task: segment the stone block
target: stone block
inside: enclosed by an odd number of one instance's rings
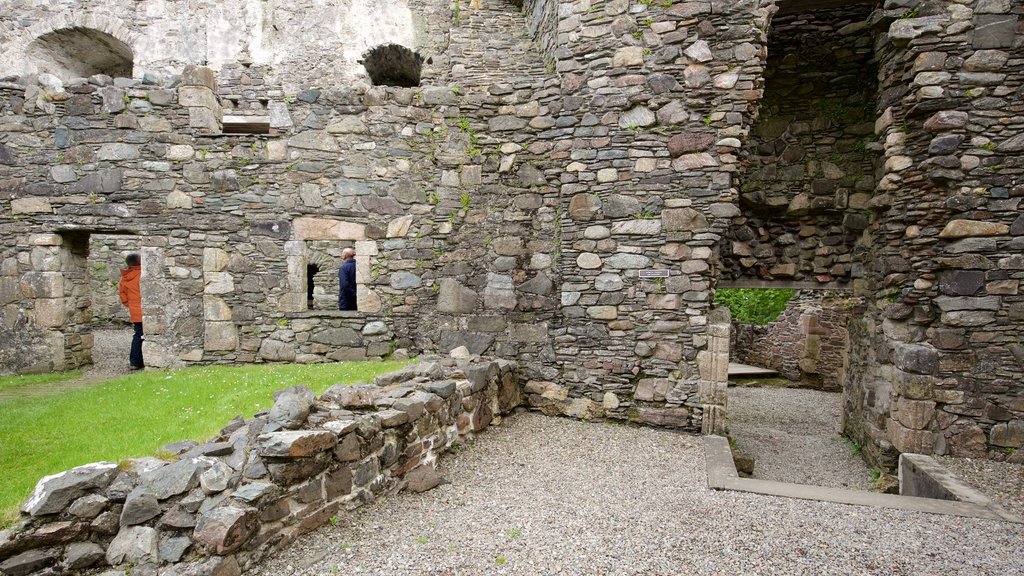
[[[107,487],[117,474],[117,464],[102,462],[77,467],[70,470],[42,478],[20,510],[32,516],[52,514],[62,511],[74,501],[94,490],[101,490]]]
[[[339,240],[362,241],[367,239],[365,225],[329,219],[303,217],[294,219],[293,224],[293,237],[297,240]],[[363,250],[356,253],[366,254]]]
[[[650,408],[642,407],[636,409],[635,413],[631,415],[631,419],[642,424],[678,428],[683,428],[690,425],[689,410],[683,407],[673,408]]]
[[[996,424],[992,429],[990,439],[991,444],[996,446],[1012,448],[1020,448],[1024,447],[1024,420],[1010,420],[1012,421]]]
[[[920,430],[926,429],[931,422],[935,414],[936,403],[929,401],[910,400],[905,398],[899,398],[897,405],[897,420],[904,426],[911,429]]]
[[[476,292],[462,285],[456,280],[452,278],[445,278],[440,281],[438,294],[437,309],[439,312],[454,313],[467,313],[471,312],[476,308],[477,298],[478,296]]]
[[[64,326],[66,322],[66,314],[65,301],[62,297],[52,299],[38,299],[34,301],[35,323],[39,326],[45,328],[59,328]]]
[[[142,526],[132,526],[121,529],[107,548],[106,559],[110,565],[115,566],[125,563],[140,564],[155,563],[159,561],[158,549],[159,545],[159,534],[155,528]]]
[[[198,66],[189,64],[184,67],[179,82],[181,86],[201,86],[213,90],[217,90],[217,83],[216,76],[213,70],[204,66]]]
[[[265,457],[286,458],[297,458],[308,457],[332,449],[337,443],[337,436],[331,432],[307,430],[291,430],[259,435],[257,439],[261,456]]]
[[[232,351],[237,349],[239,343],[237,326],[231,322],[205,322],[204,327],[204,349],[207,351]]]
[[[291,362],[295,361],[296,355],[296,349],[294,343],[288,343],[267,338],[262,341],[258,353],[259,357],[267,361],[274,361]]]
[[[193,533],[193,539],[195,543],[215,554],[220,555],[228,554],[240,548],[253,536],[258,532],[259,526],[258,514],[255,509],[247,507],[242,508],[232,505],[225,505],[202,513]]]
[[[664,226],[667,231],[689,231],[696,232],[708,230],[708,221],[702,214],[691,208],[675,208],[663,210],[662,215]]]
[[[16,198],[11,200],[11,210],[12,215],[49,213],[53,212],[52,206],[48,199],[35,197],[26,197],[24,198]]]
[[[947,223],[939,235],[940,238],[959,238],[993,236],[1006,235],[1009,231],[1008,225],[995,222],[979,221],[960,219],[954,219]]]

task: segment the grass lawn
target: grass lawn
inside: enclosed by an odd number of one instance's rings
[[[163,444],[188,439],[203,441],[213,436],[237,414],[249,416],[272,405],[274,391],[293,385],[304,385],[319,394],[335,383],[369,382],[374,376],[401,368],[406,361],[294,365],[278,364],[200,367],[169,371],[149,370],[101,383],[89,388],[73,390],[48,396],[0,402],[0,509],[0,528],[16,519],[18,509],[40,478],[86,463],[152,455]]]
[[[64,381],[80,377],[83,373],[80,371],[73,371],[69,372],[10,376],[0,376],[0,390],[16,388],[33,384],[52,383]]]

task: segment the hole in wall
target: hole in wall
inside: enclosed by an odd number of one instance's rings
[[[405,87],[412,87],[419,86],[423,61],[423,57],[406,47],[394,43],[376,46],[364,53],[360,62],[364,66],[374,85],[381,85]]]
[[[79,77],[87,77],[98,74],[104,74],[114,77],[132,77],[133,69],[133,53],[130,47],[113,36],[95,29],[80,27],[74,27],[54,31],[41,35],[30,43],[27,50],[28,57],[36,63],[39,72],[50,73],[64,80]]]

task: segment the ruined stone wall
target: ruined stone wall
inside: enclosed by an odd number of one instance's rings
[[[552,335],[565,390],[540,381],[527,388],[544,408],[585,417],[603,414],[649,423],[696,427],[705,405],[722,403],[710,385],[702,396],[699,382],[712,381],[713,365],[708,334],[711,288],[718,264],[716,249],[733,216],[737,216],[739,149],[749,129],[760,93],[768,10],[748,1],[714,7],[706,2],[642,4],[612,1],[603,3],[563,2],[554,11],[547,2],[526,2],[542,46],[556,46],[554,68],[560,76],[561,97],[552,109],[554,124],[544,138],[558,138],[549,157],[558,161],[561,292],[560,323]],[[659,269],[666,277],[644,279],[640,272]],[[553,12],[559,17],[556,27],[549,23]]]
[[[938,2],[875,14],[881,95],[876,131],[885,149],[885,162],[871,205],[875,218],[864,239],[873,247],[867,259],[871,273],[855,287],[868,300],[859,320],[850,325],[853,344],[850,386],[846,390],[846,430],[875,462],[890,463],[896,451],[998,457],[1024,445],[1024,388],[1020,385],[1024,355],[1019,339],[1024,330],[1020,284],[1024,276],[1024,224],[1020,205],[1024,190],[1024,63],[1022,59],[1024,7],[1019,2],[979,1],[966,4]]]
[[[318,398],[303,386],[277,392],[272,409],[247,419],[237,418],[206,443],[184,441],[165,446],[163,459],[153,457],[89,464],[42,479],[23,507],[22,518],[13,530],[0,530],[0,569],[4,574],[45,575],[107,572],[177,575],[237,574],[303,535],[379,497],[405,490],[421,492],[438,485],[437,462],[453,444],[467,442],[519,405],[521,395],[514,362],[463,357],[421,362],[401,371],[378,377],[372,385],[334,386]]]
[[[295,90],[310,86],[327,86],[336,81],[368,83],[359,59],[371,47],[393,42],[424,53],[424,58],[443,53],[446,37],[443,25],[450,11],[447,3],[385,0],[347,0],[336,2],[267,3],[254,0],[231,0],[222,2],[61,0],[57,2],[31,3],[0,1],[0,49],[7,55],[0,69],[0,77],[50,71],[63,79],[96,74],[104,59],[96,55],[92,66],[80,64],[84,52],[102,53],[112,51],[111,44],[123,44],[134,61],[132,77],[167,78],[179,72],[184,65],[205,65],[217,70],[230,63],[243,62],[270,67],[273,81]],[[443,57],[436,68],[428,63],[424,74],[431,76],[446,68]],[[76,33],[76,29],[96,31],[91,38]],[[51,42],[47,34],[57,34]]]
[[[793,382],[795,386],[832,391],[842,390],[846,377],[848,338],[847,328],[853,308],[859,302],[851,298],[851,294],[844,291],[802,290],[788,301],[786,307],[775,321],[766,325],[747,324],[732,320],[733,336],[732,343],[733,357],[740,362],[772,369]]]
[[[139,249],[138,239],[130,236],[110,236],[96,235],[91,237],[86,262],[88,270],[88,311],[91,316],[91,323],[95,326],[104,326],[112,324],[124,324],[129,322],[128,310],[120,303],[119,286],[122,270],[125,266],[124,259],[126,255]]]
[[[781,13],[773,17],[768,39],[769,55],[765,71],[765,94],[746,149],[749,165],[742,180],[740,202],[744,215],[729,229],[729,240],[723,248],[723,277],[810,280],[819,282],[848,281],[855,271],[854,250],[858,233],[868,225],[868,205],[875,182],[873,160],[877,155],[873,132],[877,88],[874,76],[873,36],[865,24],[872,6],[861,3],[852,7]]]

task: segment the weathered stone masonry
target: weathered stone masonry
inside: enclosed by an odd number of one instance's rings
[[[381,496],[405,490],[424,491],[438,485],[437,457],[455,444],[465,443],[520,404],[522,394],[513,362],[464,357],[424,361],[398,372],[378,377],[373,384],[333,386],[318,398],[302,386],[277,392],[272,409],[248,419],[237,418],[207,443],[181,442],[164,447],[164,459],[141,458],[119,464],[110,462],[89,464],[43,479],[23,507],[24,517],[17,530],[0,530],[0,573],[11,576],[101,573],[107,576],[126,573],[168,576],[235,575],[306,533]]]
[[[425,58],[420,88],[368,86],[354,57],[327,58],[339,37],[332,30],[300,56],[292,45],[276,60],[257,39],[205,59],[181,53],[161,62],[134,23],[159,21],[171,12],[140,15],[142,4],[82,5],[73,23],[30,12],[5,21],[4,44],[27,51],[33,35],[92,25],[140,54],[131,79],[30,77],[0,84],[0,196],[4,242],[0,270],[4,370],[62,369],[89,362],[88,238],[96,234],[137,235],[143,254],[147,361],[155,365],[240,361],[316,361],[384,356],[396,349],[443,352],[458,346],[519,361],[532,405],[550,412],[719,431],[728,320],[712,314],[710,301],[719,278],[790,277],[816,282],[851,281],[865,303],[853,324],[846,427],[878,461],[895,449],[999,455],[1021,444],[1019,269],[1021,6],[999,0],[809,12],[798,3],[711,2],[525,2],[522,15],[506,2],[487,2],[479,9],[433,2],[398,5],[416,25],[379,39],[418,47]],[[822,99],[762,95],[773,86],[800,86],[815,73],[786,58],[770,61],[772,15],[780,6],[775,37],[795,42],[808,21],[815,40],[831,39],[828,26],[841,26],[836,46],[847,51]],[[360,313],[307,310],[308,266],[328,267],[333,249],[354,243],[359,255]],[[874,111],[868,101],[873,84],[849,82],[858,63],[880,71]],[[270,135],[225,134],[240,122],[269,126]],[[206,55],[224,37],[205,31]],[[640,278],[640,270],[665,270],[668,277]],[[864,127],[875,118],[876,143]]]

